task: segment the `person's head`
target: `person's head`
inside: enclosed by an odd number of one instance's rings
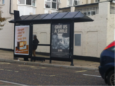
[[[37,37],[38,36],[34,35],[34,39],[37,39]]]

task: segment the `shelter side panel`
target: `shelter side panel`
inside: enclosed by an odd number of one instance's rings
[[[70,53],[69,55],[70,51],[70,24],[66,24],[60,23],[62,24],[58,23],[60,24],[52,24],[52,28],[51,41],[51,57],[62,58],[69,58],[70,56],[69,57]]]

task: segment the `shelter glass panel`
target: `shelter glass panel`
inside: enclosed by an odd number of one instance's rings
[[[81,18],[85,16],[85,15],[80,12],[73,18]]]
[[[31,15],[27,16],[21,16],[21,20],[25,20],[26,18],[30,16]]]
[[[31,20],[37,17],[38,16],[40,15],[31,15],[24,20]]]
[[[33,35],[37,35],[36,36],[39,41],[36,51],[37,53],[38,51],[38,54],[36,54],[36,58],[37,57],[50,58],[48,54],[48,56],[44,55],[39,55],[39,53],[44,53],[49,53],[50,51],[50,24],[34,24],[33,27]]]
[[[42,19],[51,19],[56,15],[59,13],[53,13],[48,15],[44,18]]]
[[[52,19],[59,19],[64,17],[68,12],[62,12],[64,13],[59,13]]]
[[[79,12],[70,12],[65,16],[63,17],[65,18],[72,18]]]
[[[38,20],[42,19],[48,15],[49,14],[38,14],[40,15],[36,17],[32,20]]]

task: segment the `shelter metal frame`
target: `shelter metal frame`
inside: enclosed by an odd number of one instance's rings
[[[24,25],[29,25],[30,27],[29,40],[29,44],[32,45],[33,29],[33,24],[51,24],[50,31],[51,32],[52,32],[52,24],[57,23],[57,24],[60,23],[66,23],[70,24],[70,47],[69,58],[60,58],[56,57],[58,58],[51,57],[51,33],[50,35],[50,44],[38,44],[38,46],[50,46],[50,64],[52,60],[66,61],[70,61],[71,62],[71,66],[75,65],[73,63],[73,48],[74,32],[74,22],[88,22],[93,21],[92,19],[86,16],[80,12],[79,11],[75,12],[65,12],[59,13],[45,14],[31,15],[21,16],[20,18],[19,13],[19,11],[14,11],[14,20],[9,21],[10,23],[14,23],[14,35],[15,33],[15,26]],[[15,55],[15,52],[14,55],[14,59],[18,58],[16,57],[21,57],[25,59],[23,60],[28,60],[28,58],[30,58],[36,60],[44,60],[48,58],[38,57],[32,57],[32,46],[28,46],[30,47],[29,50],[29,55],[25,56],[27,55]],[[14,36],[14,44],[15,42],[15,34]]]

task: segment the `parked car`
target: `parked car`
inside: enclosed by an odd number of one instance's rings
[[[115,74],[115,70],[114,72],[115,68],[114,70],[115,66],[115,61],[114,63],[115,59],[115,41],[114,41],[106,47],[103,51],[100,56],[101,56],[100,59],[100,63],[99,70],[100,74],[107,84],[113,86],[115,85],[115,76],[114,78]]]

